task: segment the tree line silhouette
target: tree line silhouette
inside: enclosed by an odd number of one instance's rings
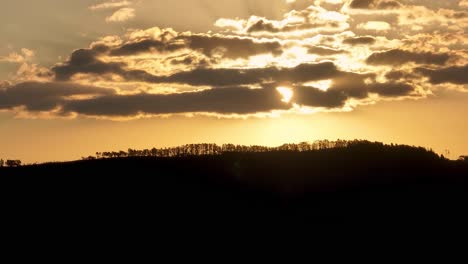
[[[428,149],[421,147],[417,147],[406,145],[390,144],[390,145],[379,142],[373,142],[366,140],[341,140],[339,139],[335,141],[325,140],[318,140],[311,142],[303,142],[296,144],[285,144],[276,147],[272,147],[257,145],[250,145],[250,146],[235,144],[227,144],[219,145],[210,143],[194,144],[188,144],[176,147],[144,149],[140,150],[130,148],[126,151],[116,151],[96,152],[94,156],[82,157],[82,160],[90,160],[116,158],[139,157],[160,157],[164,158],[177,157],[204,156],[209,155],[220,155],[228,153],[255,153],[278,152],[305,152],[344,148],[369,146],[385,148],[385,147],[398,148],[402,150],[416,149],[422,152],[434,153],[432,149]],[[0,167],[19,167],[23,165],[21,160],[6,160],[0,159]],[[468,156],[460,156],[457,161],[464,162],[468,162]],[[446,159],[442,154],[441,158]]]
[[[364,140],[354,140],[350,141],[344,140],[338,140],[334,141],[326,140],[318,140],[313,142],[302,142],[298,144],[286,144],[276,147],[272,147],[256,145],[252,145],[248,146],[244,145],[226,144],[221,145],[204,143],[200,144],[188,144],[180,146],[167,148],[156,148],[139,150],[131,148],[125,151],[96,152],[96,156],[83,157],[83,159],[121,158],[126,157],[180,157],[193,156],[216,155],[220,155],[226,153],[251,153],[274,152],[303,152],[328,149],[340,148],[344,148],[357,145],[370,144],[379,144],[384,147],[384,144],[379,142],[372,143],[372,142]]]

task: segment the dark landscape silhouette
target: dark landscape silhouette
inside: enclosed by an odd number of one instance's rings
[[[0,167],[2,195],[10,200],[24,204],[18,210],[31,210],[39,214],[50,211],[80,216],[79,212],[86,212],[98,216],[140,219],[137,221],[211,221],[233,219],[252,221],[256,219],[306,221],[329,223],[358,220],[429,221],[444,220],[452,223],[465,221],[466,199],[466,181],[468,174],[468,161],[465,156],[456,161],[449,160],[425,148],[365,141],[324,141],[311,143],[289,144],[274,148],[258,146],[195,144],[174,148],[102,152],[75,162],[50,163],[21,166],[13,161],[10,167]]]

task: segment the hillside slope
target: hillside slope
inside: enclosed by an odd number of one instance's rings
[[[211,219],[277,219],[282,218],[306,221],[336,222],[363,219],[425,219],[448,219],[455,221],[465,219],[464,212],[466,205],[466,179],[468,175],[468,163],[448,161],[431,152],[418,148],[396,147],[368,144],[366,145],[302,152],[228,153],[213,155],[164,158],[160,157],[134,157],[88,160],[64,163],[56,163],[0,169],[2,195],[9,201],[19,203],[33,210],[59,210],[92,213],[98,215],[122,215],[146,219],[165,219],[169,221],[187,219],[191,221]]]

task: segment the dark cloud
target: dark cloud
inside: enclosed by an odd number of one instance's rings
[[[404,80],[416,79],[419,78],[418,76],[414,74],[414,73],[396,70],[395,71],[391,71],[385,74],[386,79],[393,81]]]
[[[349,97],[361,99],[367,98],[368,94],[368,85],[366,84],[366,80],[375,81],[375,74],[359,74],[347,72],[341,72],[337,77],[333,79],[333,86],[329,89],[339,91],[345,93]]]
[[[389,9],[398,8],[402,6],[403,5],[399,2],[395,0],[353,0],[350,4],[351,9],[352,8],[359,9]]]
[[[437,69],[432,69],[420,67],[415,70],[416,72],[421,74],[429,78],[430,83],[435,84],[450,83],[457,84],[461,85],[468,84],[468,64],[463,66],[455,66]]]
[[[77,50],[72,55],[69,61],[61,65],[56,66],[52,68],[58,81],[68,80],[75,74],[80,73],[95,74],[97,75],[110,73],[119,75],[127,80],[154,83],[176,83],[187,84],[195,86],[205,85],[210,86],[231,86],[255,84],[259,84],[269,82],[285,82],[298,83],[316,80],[334,78],[339,72],[333,62],[327,62],[315,64],[302,64],[292,68],[280,68],[274,67],[241,69],[227,68],[199,68],[189,71],[179,72],[169,76],[156,76],[142,70],[129,70],[125,69],[126,64],[120,63],[110,63],[104,62],[96,58],[97,54],[94,50]]]
[[[408,84],[402,83],[376,83],[368,85],[363,85],[349,89],[343,89],[343,87],[335,86],[325,91],[316,88],[305,86],[299,86],[294,88],[294,96],[292,101],[297,104],[315,107],[336,108],[343,107],[348,99],[355,98],[364,98],[368,96],[368,93],[375,93],[385,97],[398,97],[407,95],[414,91],[414,87]]]
[[[194,50],[202,53],[207,56],[210,56],[216,53],[220,53],[226,58],[236,59],[239,58],[247,58],[254,55],[271,53],[279,56],[282,52],[281,43],[274,41],[258,42],[248,38],[211,36],[207,35],[196,35],[184,36],[182,35],[167,41],[163,41],[151,39],[146,39],[131,43],[128,43],[113,49],[110,53],[110,55],[117,56],[127,56],[151,52],[173,52],[185,48]]]
[[[140,114],[156,114],[195,113],[250,114],[275,110],[286,110],[291,108],[293,103],[305,106],[331,108],[343,107],[347,100],[354,97],[350,91],[336,87],[323,91],[313,87],[299,85],[293,87],[293,97],[290,103],[283,103],[281,94],[275,89],[277,85],[267,85],[259,89],[253,89],[246,87],[235,87],[215,88],[207,90],[194,92],[167,94],[148,94],[144,93],[135,95],[107,95],[90,99],[67,101],[63,107],[64,113],[72,112],[84,115],[95,116],[134,116]],[[359,86],[363,93],[367,94],[368,92],[377,93],[384,96],[395,97],[409,94],[414,89],[409,85],[398,83],[376,84]]]
[[[317,80],[334,78],[340,73],[332,62],[325,62],[316,64],[302,64],[292,68],[283,68],[271,67],[261,68],[239,69],[224,68],[218,69],[204,69],[200,68],[191,71],[181,72],[165,77],[158,77],[153,81],[163,83],[178,83],[187,84],[195,86],[205,85],[210,86],[223,86],[259,84],[273,82],[279,82],[300,83]]]
[[[378,94],[382,96],[389,97],[397,97],[407,95],[414,91],[414,87],[407,83],[391,81],[386,83],[382,83],[376,82],[376,75],[374,74],[341,73],[340,76],[333,80],[333,86],[327,91],[338,91],[344,94],[349,98],[364,99],[368,97],[369,93],[373,93]]]
[[[154,94],[120,95],[116,95],[104,96],[92,99],[70,101],[64,107],[64,112],[73,112],[85,115],[96,116],[133,116],[140,113],[151,114],[195,113],[200,112],[205,112],[227,114],[245,114],[261,112],[267,112],[280,109],[288,109],[292,106],[281,101],[281,96],[276,89],[251,89],[244,87],[230,87],[228,88],[219,88],[195,92],[162,95]]]
[[[55,74],[56,80],[63,81],[69,80],[73,75],[78,73],[99,74],[115,73],[116,74],[123,74],[124,72],[121,68],[125,65],[121,63],[111,63],[104,62],[98,59],[99,52],[91,49],[80,49],[73,52],[68,61],[62,64],[53,67],[52,70]]]
[[[294,95],[292,99],[296,104],[315,107],[335,108],[343,106],[348,98],[348,97],[343,91],[335,90],[322,91],[322,90],[313,87],[303,86],[299,86],[294,88]]]
[[[455,13],[451,16],[448,16],[449,18],[462,19],[468,18],[468,11],[459,11],[457,12],[453,12]]]
[[[209,62],[205,59],[201,59],[194,56],[186,56],[184,57],[172,58],[169,60],[172,65],[181,65],[194,66],[203,67],[208,66]]]
[[[305,30],[329,26],[336,27],[339,25],[336,23],[329,23],[331,24],[323,23],[317,23],[311,24],[307,23],[294,25],[287,25],[279,27],[274,26],[273,23],[262,20],[260,20],[248,28],[247,29],[247,33],[262,32],[278,33],[281,32],[289,32]]]
[[[408,74],[402,71],[392,71],[387,73],[386,72],[385,77],[389,80],[399,80],[405,78],[407,75]]]
[[[350,7],[353,8],[368,8],[373,4],[375,0],[354,0],[350,3]]]
[[[404,83],[377,83],[369,85],[369,92],[378,94],[385,97],[393,97],[404,96],[409,94],[414,91],[414,87],[408,84]]]
[[[273,25],[273,23],[262,20],[259,20],[248,28],[247,27],[247,31],[248,33],[257,32],[269,32],[276,33],[281,31],[281,29]]]
[[[410,62],[421,64],[431,64],[442,65],[446,63],[450,59],[450,55],[444,53],[438,54],[430,52],[416,52],[398,49],[394,49],[387,51],[381,52],[377,52],[368,57],[366,61],[370,64],[379,65],[395,65],[402,64]]]
[[[375,43],[376,42],[375,38],[368,36],[364,36],[360,37],[348,38],[343,41],[344,44],[355,45],[370,45]]]
[[[190,57],[186,57],[182,59],[177,59],[171,60],[171,64],[176,65],[182,64],[185,65],[190,65],[194,64],[195,61],[194,58]]]
[[[259,42],[247,38],[227,37],[221,37],[198,35],[194,35],[186,37],[180,37],[186,40],[187,44],[191,49],[200,51],[206,55],[209,56],[216,52],[220,52],[224,57],[233,59],[242,58],[247,58],[254,55],[270,53],[276,55],[280,55],[282,52],[281,44],[277,41]]]
[[[90,86],[87,86],[70,83],[64,83],[60,82],[56,83],[26,82],[10,86],[0,90],[0,109],[10,109],[16,107],[23,106],[30,111],[50,111],[61,105],[66,101],[67,97],[80,95],[83,96],[91,96],[110,95],[114,93],[114,90]]]
[[[68,81],[74,75],[79,73],[99,75],[108,74],[115,74],[119,75],[127,80],[149,82],[157,82],[160,78],[142,70],[129,70],[125,69],[126,63],[105,62],[97,58],[101,54],[93,49],[81,49],[73,52],[70,58],[67,62],[52,67],[52,71],[55,75],[55,79],[58,81]]]
[[[400,2],[392,0],[383,0],[379,2],[377,6],[378,9],[390,9],[399,8],[403,5]]]
[[[288,32],[316,29],[320,28],[325,29],[327,28],[330,29],[336,28],[340,26],[340,24],[336,22],[332,22],[314,23],[309,22],[301,24],[296,24],[280,26],[280,27],[276,26],[271,22],[260,19],[255,23],[247,28],[246,30],[248,33],[265,32],[271,33]],[[305,17],[306,21],[309,19]]]
[[[315,54],[323,56],[324,56],[339,54],[347,52],[343,50],[338,50],[325,47],[315,46],[308,48],[308,52],[311,54]]]
[[[112,89],[80,85],[64,82],[45,83],[29,82],[12,85],[7,84],[0,91],[0,109],[11,109],[15,107],[23,106],[29,111],[50,111],[58,108],[64,116],[73,113],[90,116],[125,117],[130,117],[142,114],[207,113],[230,114],[250,114],[275,110],[286,110],[291,108],[293,103],[313,107],[336,108],[342,107],[349,98],[364,98],[370,92],[386,96],[395,97],[409,94],[413,90],[411,86],[401,83],[375,84],[365,84],[363,80],[369,76],[347,73],[342,73],[342,76],[336,78],[337,83],[332,86],[328,91],[323,91],[316,88],[302,85],[291,85],[294,93],[290,104],[282,101],[282,95],[276,90],[277,84],[267,84],[260,88],[254,89],[244,86],[215,87],[207,90],[182,93],[162,94],[152,94],[144,93],[129,95],[119,95]],[[340,78],[348,79],[348,87],[340,82]]]
[[[110,53],[110,55],[115,56],[125,56],[136,55],[141,53],[158,52],[172,52],[181,49],[185,47],[185,45],[178,43],[167,43],[162,41],[150,39],[146,39],[138,42],[130,43],[125,44],[117,48],[113,49]]]

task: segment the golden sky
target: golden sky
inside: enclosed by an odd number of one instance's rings
[[[468,1],[399,0],[123,0],[44,1],[16,0],[2,4],[0,15],[0,158],[17,158],[28,162],[77,159],[98,151],[159,147],[202,142],[274,145],[320,139],[364,139],[424,146],[445,154],[449,149],[451,159],[468,152],[468,125],[464,117],[468,112],[468,38],[464,31],[468,26]]]

